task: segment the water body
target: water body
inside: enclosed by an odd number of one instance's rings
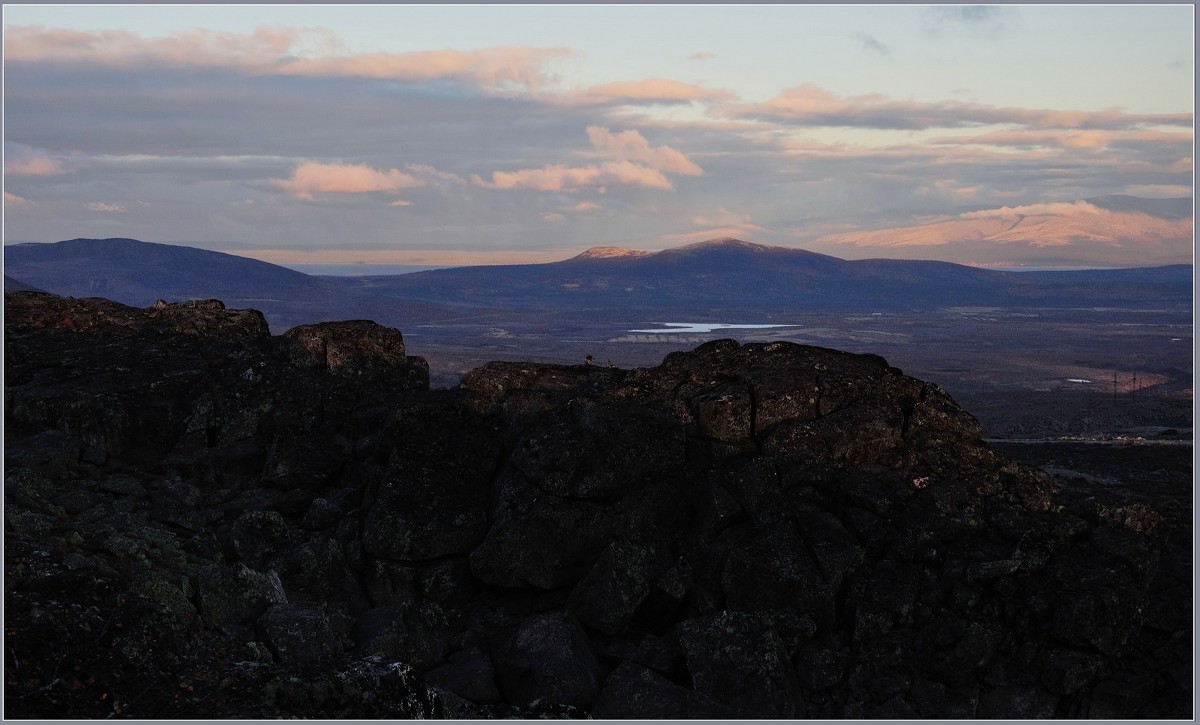
[[[710,333],[718,330],[737,329],[759,329],[793,327],[797,327],[801,325],[775,324],[750,324],[728,323],[661,323],[666,329],[636,329],[626,331],[632,333],[655,334],[697,334]]]

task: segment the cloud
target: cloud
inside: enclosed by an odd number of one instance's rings
[[[603,208],[599,204],[592,202],[584,201],[567,208],[563,210],[565,211],[573,213],[586,213],[599,211]]]
[[[663,78],[653,78],[637,81],[619,81],[592,86],[584,89],[545,95],[545,100],[551,103],[576,106],[616,104],[620,105],[653,104],[676,104],[698,102],[721,102],[735,99],[736,95],[728,91],[706,88],[699,85]]]
[[[762,243],[764,239],[775,238],[777,234],[772,230],[755,224],[745,223],[726,226],[716,226],[694,231],[663,235],[657,238],[662,245],[671,246],[699,242],[711,239],[725,237],[740,238],[747,241],[755,241]]]
[[[484,88],[496,90],[514,87],[539,89],[551,79],[545,68],[546,63],[570,55],[565,48],[499,47],[469,51],[453,49],[404,53],[379,53],[340,57],[302,58],[282,62],[273,73],[280,75],[352,77],[414,81],[428,81],[440,79],[468,80]]]
[[[96,212],[107,213],[123,213],[127,211],[123,205],[119,204],[114,204],[99,202],[91,202],[84,205],[89,210]]]
[[[603,191],[610,187],[635,187],[668,190],[673,188],[671,182],[659,171],[625,161],[578,167],[570,167],[563,165],[548,165],[538,169],[524,169],[513,172],[493,171],[491,183],[477,176],[473,179],[477,185],[489,188],[506,190],[517,189],[530,189],[542,191],[562,192],[592,189]]]
[[[28,199],[9,192],[5,191],[3,196],[5,206],[18,207],[30,205],[33,204]]]
[[[709,227],[718,227],[740,225],[748,223],[751,218],[749,214],[737,214],[729,211],[722,207],[711,213],[702,213],[692,217],[691,223],[695,225]]]
[[[1004,248],[1018,244],[1027,250],[1076,247],[1083,258],[1098,245],[1110,250],[1124,250],[1132,260],[1140,249],[1155,253],[1174,254],[1187,246],[1192,235],[1192,218],[1165,219],[1138,212],[1114,211],[1100,208],[1085,201],[1025,204],[966,212],[927,224],[834,234],[815,240],[816,244],[895,249],[905,247],[969,247],[976,255],[985,254],[989,247],[997,254],[1006,254]]]
[[[590,142],[600,153],[614,157],[619,160],[638,161],[654,169],[665,172],[691,176],[701,175],[704,171],[680,152],[668,146],[651,147],[648,141],[636,130],[629,130],[613,134],[608,128],[598,126],[588,126],[587,132]]]
[[[64,174],[65,170],[61,161],[52,157],[49,152],[22,144],[6,141],[4,145],[4,174],[18,176],[54,176]]]
[[[437,185],[464,185],[467,183],[465,179],[455,174],[441,171],[430,165],[416,164],[409,164],[404,167],[416,177],[424,181]]]
[[[1142,143],[1163,144],[1177,144],[1184,148],[1191,148],[1193,134],[1142,130],[1125,131],[1103,130],[1043,130],[1017,129],[962,136],[936,138],[929,140],[930,144],[961,145],[985,145],[1024,148],[1045,147],[1078,150],[1094,150],[1107,148],[1116,144]]]
[[[930,102],[893,100],[879,93],[850,96],[841,96],[813,84],[806,84],[787,90],[766,102],[755,104],[734,104],[717,110],[724,117],[766,119],[781,123],[819,127],[846,127],[915,130],[997,124],[1015,124],[1039,128],[1077,129],[1123,129],[1152,124],[1192,126],[1192,114],[1129,114],[1117,109],[1101,111],[1079,111],[1006,107],[955,101]]]
[[[27,26],[7,27],[5,59],[8,63],[34,62],[126,68],[217,68],[267,76],[352,77],[408,81],[450,79],[470,82],[491,90],[509,87],[540,88],[552,78],[545,66],[571,54],[565,47],[543,48],[508,46],[465,51],[450,49],[395,53],[348,53],[337,36],[327,29],[259,27],[248,34],[196,29],[158,38],[145,38],[128,31],[79,31]]]
[[[388,204],[389,207],[407,207],[412,205],[411,201],[403,199],[398,199],[393,201]]]
[[[1085,201],[1076,201],[1068,203],[1048,203],[1021,205],[1013,207],[1006,206],[1000,208],[962,213],[958,218],[965,219],[991,219],[998,218],[1005,219],[1018,216],[1056,216],[1061,217],[1082,214],[1104,214],[1109,213]]]
[[[699,51],[688,56],[688,60],[703,61],[714,60],[719,56],[715,53],[704,51]]]
[[[393,192],[401,189],[425,186],[424,181],[394,168],[386,171],[380,171],[364,164],[322,163],[310,161],[296,166],[290,178],[271,180],[275,187],[304,199],[311,199],[315,193],[344,193]]]
[[[864,49],[874,52],[882,56],[887,56],[891,54],[890,48],[882,43],[872,35],[865,33],[855,33],[851,36],[859,42]]]
[[[982,5],[963,5],[961,6],[938,6],[926,8],[922,18],[922,30],[927,35],[936,37],[945,33],[953,35],[963,35],[995,39],[1007,32],[1011,21],[1015,18],[1013,9],[1005,7]]]
[[[1188,185],[1149,184],[1131,185],[1123,189],[1123,193],[1134,196],[1153,198],[1176,198],[1191,197],[1194,189]]]
[[[551,164],[538,169],[523,169],[511,172],[494,171],[490,182],[477,175],[472,180],[478,186],[501,190],[522,189],[556,192],[567,192],[595,188],[603,193],[610,187],[627,187],[669,190],[674,188],[666,173],[693,176],[702,174],[703,170],[680,152],[668,146],[651,147],[648,141],[635,130],[613,133],[606,127],[588,126],[587,135],[597,155],[611,159],[603,163],[578,166]]]
[[[42,157],[38,158],[17,159],[6,161],[4,170],[6,174],[17,176],[52,176],[64,173],[62,165],[58,160]]]

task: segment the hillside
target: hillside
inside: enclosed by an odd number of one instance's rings
[[[385,316],[400,323],[411,315],[425,321],[454,314],[416,301],[404,304],[361,297],[333,281],[244,257],[190,247],[120,239],[77,239],[49,244],[18,244],[4,247],[5,272],[45,291],[76,298],[99,296],[135,306],[146,306],[159,299],[170,301],[219,298],[233,305],[261,309],[273,328],[282,330],[302,323],[336,319]]]
[[[3,281],[4,292],[25,292],[30,291],[34,292],[43,291],[33,286],[11,277],[6,274]]]
[[[831,234],[812,241],[814,247],[827,251],[850,253],[856,248],[887,249],[889,256],[936,256],[941,259],[982,261],[993,264],[1008,264],[1010,259],[1037,259],[1043,266],[1102,265],[1120,266],[1163,265],[1191,260],[1193,227],[1190,198],[1152,199],[1115,195],[1068,203],[1031,204],[997,208],[972,209],[926,224]]]
[[[14,718],[255,719],[564,718],[633,719],[1186,719],[1191,713],[1190,485],[1159,469],[1148,486],[1090,485],[1025,467],[981,442],[979,423],[938,386],[904,374],[880,357],[790,343],[746,344],[721,339],[639,369],[509,362],[478,367],[454,390],[428,391],[425,361],[409,355],[401,332],[367,321],[314,324],[271,337],[255,311],[226,310],[220,302],[134,307],[20,292],[5,296],[5,716]]]
[[[435,270],[399,276],[364,277],[342,282],[354,290],[380,295],[511,310],[644,310],[680,314],[762,313],[809,310],[901,310],[959,305],[994,306],[1067,306],[1113,305],[1190,307],[1190,267],[1180,266],[1140,270],[1113,270],[1103,274],[1060,272],[1000,272],[941,262],[879,259],[849,261],[804,250],[760,245],[727,238],[652,253],[588,252],[564,261],[547,264],[469,267]]]
[[[713,319],[821,312],[919,313],[954,306],[1070,308],[1091,307],[1191,310],[1191,268],[1187,266],[1083,272],[1001,272],[942,262],[881,259],[849,261],[804,250],[760,245],[728,237],[652,253],[616,248],[596,248],[566,260],[544,264],[461,267],[390,276],[334,277],[309,275],[251,259],[204,250],[125,239],[73,240],[52,244],[24,244],[5,247],[6,272],[35,287],[70,297],[102,296],[143,307],[156,300],[227,299],[233,305],[259,308],[276,331],[309,322],[364,318],[407,327],[420,334],[435,333],[433,326],[490,321],[485,329],[522,321],[540,330],[550,323],[642,318]]]

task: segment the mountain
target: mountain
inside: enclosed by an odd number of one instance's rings
[[[365,318],[405,326],[499,315],[624,314],[631,310],[689,315],[766,314],[783,311],[928,309],[943,306],[1116,306],[1151,307],[1191,305],[1191,266],[1109,271],[1105,273],[1001,272],[942,262],[884,259],[848,260],[801,249],[766,246],[728,237],[652,253],[616,248],[596,248],[566,260],[544,264],[461,267],[389,276],[317,277],[244,257],[174,245],[154,244],[129,239],[73,240],[51,244],[22,244],[5,247],[6,271],[27,283],[53,293],[75,297],[102,296],[127,304],[146,306],[161,298],[170,301],[219,298],[234,306],[261,309],[274,330],[324,320]]]
[[[567,260],[546,264],[467,267],[435,270],[399,276],[362,277],[343,282],[360,292],[491,309],[598,311],[640,309],[684,313],[770,312],[786,310],[900,309],[955,305],[1013,306],[1032,299],[1039,305],[1066,306],[1085,304],[1173,304],[1190,306],[1190,266],[1178,266],[1152,270],[1114,270],[1104,278],[1060,272],[1004,272],[933,261],[880,259],[850,261],[805,250],[760,245],[729,237],[652,253],[585,253]],[[1116,279],[1130,286],[1117,289],[1111,285]]]
[[[4,274],[3,286],[6,293],[11,292],[15,292],[32,291],[36,292],[43,291],[33,286]]]
[[[181,300],[218,297],[234,305],[250,305],[280,297],[318,299],[328,299],[337,293],[332,287],[319,279],[275,265],[243,257],[178,245],[156,244],[130,239],[75,239],[52,244],[18,244],[4,247],[5,270],[29,283],[58,294],[75,297],[100,296],[138,306],[146,306],[158,299]]]
[[[76,239],[48,244],[29,243],[4,246],[5,270],[30,285],[60,295],[74,297],[102,297],[141,308],[161,299],[172,301],[219,298],[233,307],[251,307],[262,311],[274,329],[282,330],[305,322],[362,317],[376,318],[386,316],[398,322],[408,313],[420,319],[436,319],[455,314],[414,301],[400,306],[394,299],[382,305],[379,299],[354,294],[330,279],[307,275],[287,268],[244,257],[179,245],[151,243],[126,238]]]
[[[1084,263],[1117,266],[1142,266],[1180,263],[1191,260],[1193,227],[1190,198],[1166,199],[1146,199],[1129,196],[1108,196],[1070,203],[1048,203],[963,211],[955,216],[924,224],[827,235],[811,242],[814,247],[829,251],[861,248],[886,250],[889,256],[935,255],[944,259],[992,264],[1015,264],[1017,260],[1036,260],[1043,266],[1070,266]]]

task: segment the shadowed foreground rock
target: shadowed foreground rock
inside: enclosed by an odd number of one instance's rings
[[[216,302],[134,309],[108,302],[17,292],[5,301],[5,716],[12,718],[402,718],[597,717],[610,718],[1190,718],[1190,553],[1166,545],[1176,520],[1112,491],[1061,492],[1046,475],[1000,456],[979,442],[979,425],[936,386],[909,378],[878,357],[789,344],[710,343],[644,370],[492,362],[468,375],[456,391],[428,391],[425,361],[405,355],[401,333],[364,321],[305,326],[272,338],[257,313],[229,311]]]

